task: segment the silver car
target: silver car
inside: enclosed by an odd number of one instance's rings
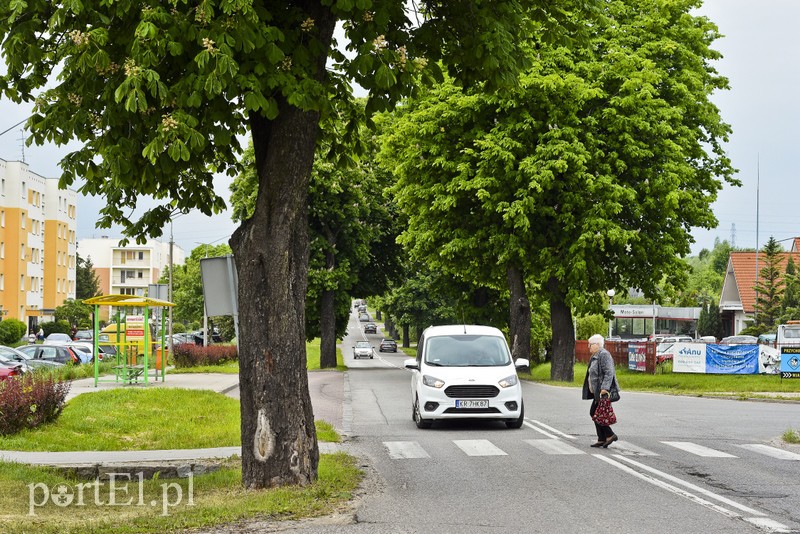
[[[373,349],[368,341],[358,341],[354,347],[353,346],[354,351],[353,355],[354,359],[365,358],[373,359]]]

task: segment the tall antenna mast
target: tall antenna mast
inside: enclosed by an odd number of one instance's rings
[[[758,310],[758,298],[759,290],[758,292],[759,274],[759,204],[760,182],[760,154],[757,154],[757,183],[756,206],[756,246],[755,269],[756,270],[755,277],[755,295],[754,316],[757,324]]]
[[[20,134],[21,136],[19,140],[21,144],[20,143],[21,153],[21,160],[24,164],[25,162],[25,131],[24,129],[20,129]]]
[[[736,228],[735,223],[732,223],[731,228],[731,243],[730,241],[731,248],[735,248],[736,230]]]

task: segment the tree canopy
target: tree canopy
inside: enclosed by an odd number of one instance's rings
[[[97,225],[121,224],[125,235],[138,241],[160,236],[173,215],[195,209],[209,215],[219,213],[225,205],[214,189],[214,174],[241,172],[239,135],[252,134],[259,190],[253,217],[242,223],[231,239],[239,281],[240,371],[243,485],[254,488],[290,484],[311,484],[316,478],[319,453],[305,374],[304,311],[308,257],[307,195],[320,122],[340,102],[349,103],[352,81],[369,91],[367,112],[380,110],[413,93],[421,79],[437,78],[441,64],[468,86],[486,80],[490,87],[513,81],[530,58],[519,50],[535,30],[553,40],[583,31],[586,12],[598,9],[598,0],[574,0],[554,3],[543,0],[446,1],[297,0],[204,0],[198,3],[179,0],[145,3],[99,0],[16,0],[0,3],[0,48],[8,71],[0,77],[0,93],[15,101],[35,102],[34,114],[28,123],[32,143],[80,144],[62,160],[61,187],[80,181],[79,193],[105,197]],[[347,55],[333,37],[336,24],[343,28]],[[157,205],[143,212],[136,208],[142,198],[153,198]]]
[[[554,379],[571,380],[574,331],[569,311],[588,312],[605,310],[605,290],[639,287],[649,299],[659,300],[662,286],[682,287],[686,283],[688,268],[681,258],[689,253],[692,227],[714,227],[717,222],[710,208],[724,181],[738,185],[722,146],[730,130],[709,98],[714,91],[727,88],[727,80],[716,73],[710,62],[720,55],[710,47],[719,32],[707,18],[690,15],[692,1],[614,1],[606,3],[606,23],[596,25],[587,43],[562,46],[533,41],[530,67],[514,89],[494,93],[481,88],[463,89],[447,81],[406,105],[385,142],[384,159],[395,162],[397,204],[409,215],[409,229],[401,238],[417,258],[428,258],[434,265],[497,286],[506,267],[515,267],[550,300],[554,340]]]

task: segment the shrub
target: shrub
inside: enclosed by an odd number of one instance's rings
[[[45,337],[52,333],[63,333],[70,334],[70,326],[68,322],[64,320],[52,322],[47,322],[39,323],[44,333]]]
[[[27,330],[25,323],[17,319],[10,318],[0,321],[0,342],[5,345],[17,343],[26,334]]]
[[[219,365],[231,361],[236,361],[238,357],[237,347],[233,345],[211,345],[207,347],[186,343],[174,346],[174,362],[177,368],[182,368],[209,365]]]
[[[30,373],[18,378],[8,379],[0,382],[0,435],[11,435],[27,428],[35,428],[41,425],[55,420],[62,412],[70,386],[69,382],[60,381],[46,374]]]
[[[177,322],[173,322],[172,332],[175,333],[181,333],[186,332],[186,327],[183,323]]]

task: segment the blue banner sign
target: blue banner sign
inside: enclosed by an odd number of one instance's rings
[[[759,374],[759,351],[757,345],[736,345],[732,346],[722,345],[708,345],[706,348],[706,368],[705,372],[708,374]]]

